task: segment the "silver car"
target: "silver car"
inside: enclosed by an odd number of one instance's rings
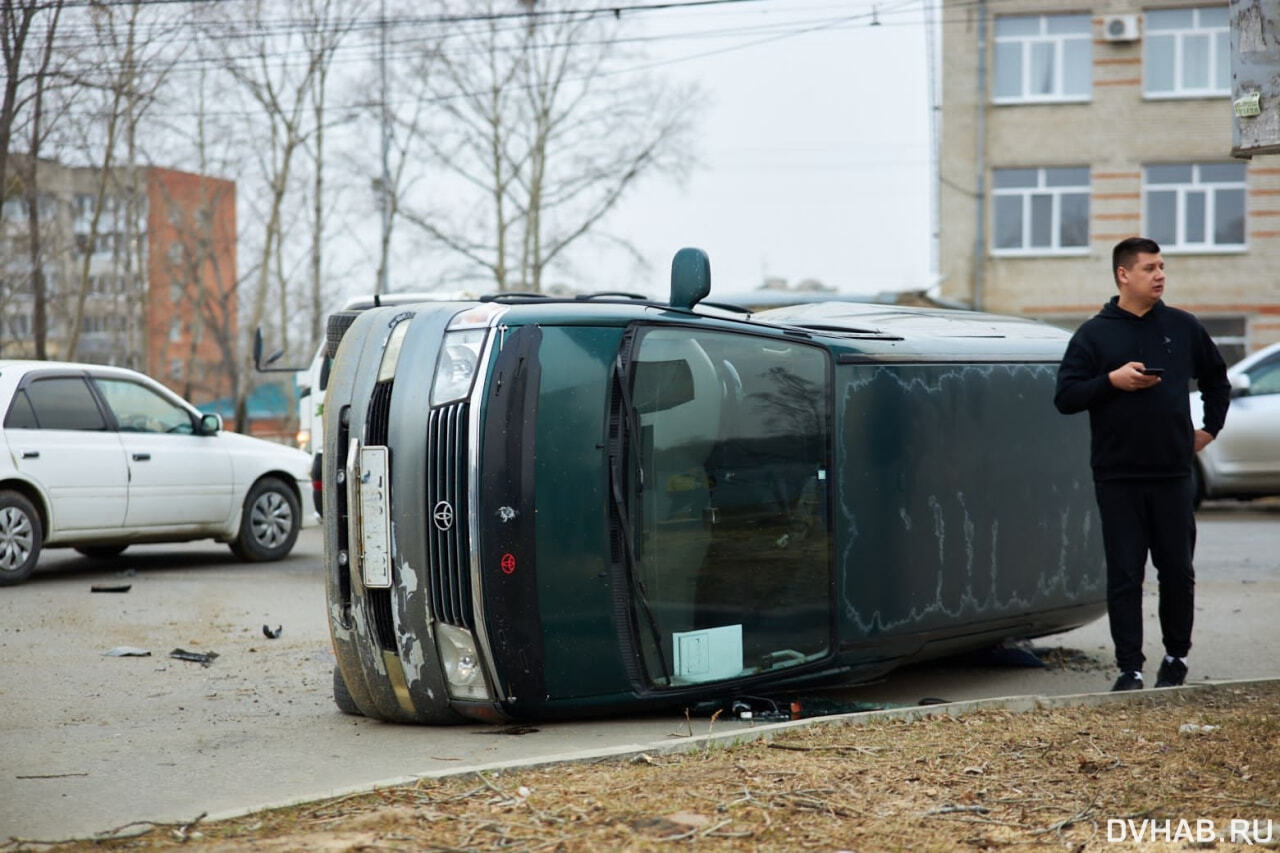
[[[1255,352],[1228,369],[1228,376],[1232,385],[1232,401],[1225,426],[1218,438],[1198,454],[1195,475],[1197,479],[1197,499],[1230,498],[1245,498],[1280,495],[1280,342]],[[1199,394],[1192,394],[1192,411],[1195,416],[1201,412]]]

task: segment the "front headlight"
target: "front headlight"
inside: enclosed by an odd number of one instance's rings
[[[476,373],[486,333],[484,328],[446,332],[438,357],[430,401],[433,406],[464,398],[469,392]]]
[[[437,644],[450,695],[454,698],[465,699],[487,700],[491,697],[485,683],[475,641],[470,632],[448,624],[437,623]]]

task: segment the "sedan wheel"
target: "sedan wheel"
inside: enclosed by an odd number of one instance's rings
[[[238,538],[230,544],[233,552],[243,560],[255,562],[281,559],[290,552],[296,540],[301,524],[301,516],[298,498],[289,487],[276,478],[268,477],[255,484],[246,498]]]
[[[39,516],[34,507],[25,497],[15,492],[0,492],[0,585],[12,585],[26,580],[34,570],[42,545],[43,533]]]

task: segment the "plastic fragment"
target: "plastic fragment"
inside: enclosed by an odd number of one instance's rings
[[[119,646],[102,653],[103,656],[120,657],[146,657],[152,655],[149,650],[128,646]]]
[[[275,639],[280,637],[282,633],[282,626],[278,626],[273,629],[264,624],[262,627],[262,631],[265,637],[271,639]]]
[[[170,658],[199,663],[203,666],[208,666],[219,656],[218,653],[212,651],[203,653],[190,651],[179,648],[175,648],[169,654]]]
[[[130,591],[132,584],[95,584],[91,586],[91,593],[126,593]]]

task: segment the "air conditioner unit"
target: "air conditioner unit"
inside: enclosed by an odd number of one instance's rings
[[[1103,18],[1103,38],[1108,42],[1120,43],[1137,41],[1140,37],[1139,30],[1138,15],[1111,15]]]

